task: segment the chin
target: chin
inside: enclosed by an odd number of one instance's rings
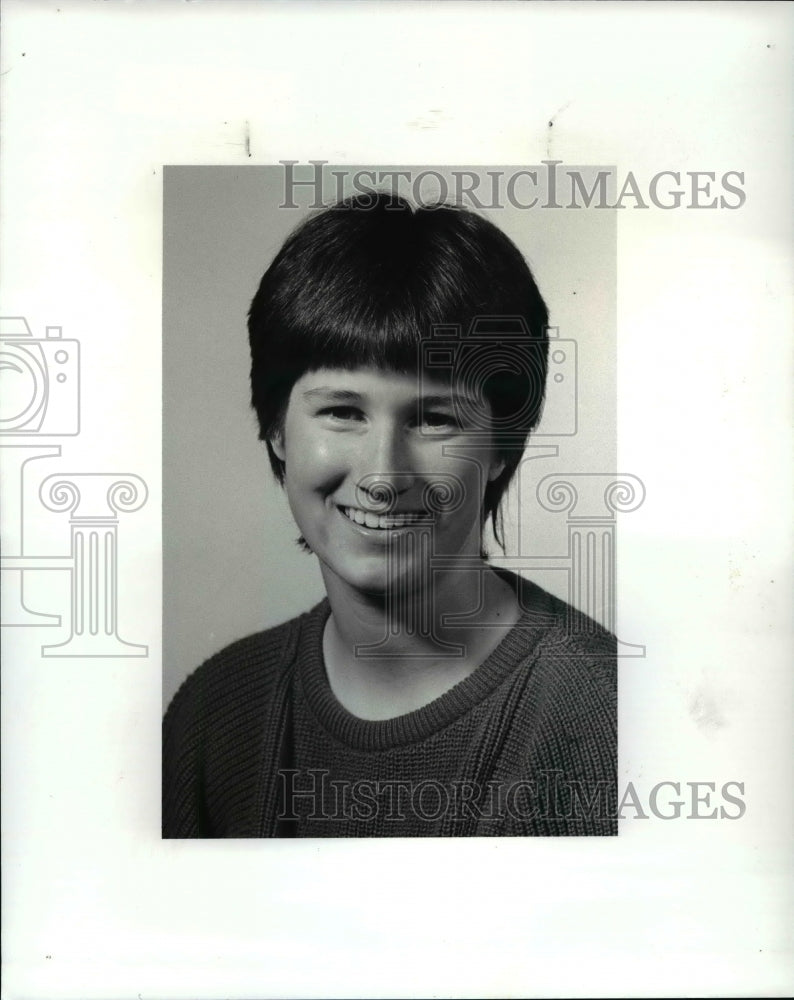
[[[404,594],[417,592],[423,589],[422,584],[428,574],[416,566],[406,566],[390,573],[386,557],[335,560],[320,558],[323,570],[345,585],[367,596],[385,599],[390,594]]]

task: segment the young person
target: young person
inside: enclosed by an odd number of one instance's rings
[[[481,540],[487,519],[500,539],[499,505],[541,414],[545,386],[548,312],[528,267],[514,243],[483,217],[451,206],[414,207],[395,195],[374,193],[353,198],[311,217],[290,236],[263,277],[249,312],[252,402],[275,476],[284,487],[305,548],[318,558],[327,598],[297,619],[233,643],[187,678],[167,711],[164,726],[163,835],[170,837],[552,835],[615,834],[616,677],[614,636],[527,580],[488,565]]]

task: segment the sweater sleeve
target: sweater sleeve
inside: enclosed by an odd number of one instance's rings
[[[162,837],[168,839],[206,837],[211,835],[207,828],[203,789],[203,775],[204,771],[203,750],[205,743],[202,732],[201,689],[202,685],[201,670],[186,679],[171,702],[164,718],[162,756],[163,762],[162,785]]]
[[[267,749],[276,755],[281,731],[277,724],[286,694],[283,679],[287,677],[299,631],[295,620],[240,639],[213,655],[185,680],[168,707],[163,723],[162,764],[162,836],[167,839],[237,837],[257,835],[257,824],[252,820],[262,788],[270,778]]]

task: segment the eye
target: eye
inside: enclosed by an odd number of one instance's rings
[[[421,417],[421,426],[427,430],[436,431],[451,431],[460,429],[460,424],[454,413],[443,411],[430,410],[423,413]]]
[[[341,422],[354,422],[363,418],[362,412],[356,407],[348,405],[336,405],[326,407],[321,410],[319,415],[329,417],[334,421]]]

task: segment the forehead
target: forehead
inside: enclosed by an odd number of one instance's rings
[[[304,373],[293,387],[291,398],[318,398],[324,395],[347,394],[380,401],[406,402],[433,397],[453,401],[453,390],[450,381],[437,376],[429,377],[427,373],[403,373],[366,366],[349,369],[322,368]]]

